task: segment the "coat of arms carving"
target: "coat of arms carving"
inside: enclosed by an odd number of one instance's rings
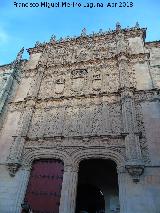
[[[77,70],[73,70],[71,73],[71,89],[76,92],[78,92],[82,90],[84,86],[85,80],[85,78],[87,74],[88,73],[86,69],[75,69]]]
[[[100,90],[101,88],[101,84],[102,82],[101,77],[101,73],[97,72],[99,73],[95,73],[93,76],[92,87],[94,90]]]
[[[56,94],[60,94],[63,93],[65,85],[65,79],[61,77],[62,78],[58,78],[55,82],[55,92]]]

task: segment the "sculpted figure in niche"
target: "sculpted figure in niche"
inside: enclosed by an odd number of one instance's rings
[[[117,39],[117,52],[118,54],[122,52],[126,52],[127,50],[127,42],[125,41],[124,34],[123,33],[119,33],[117,36],[116,41]]]

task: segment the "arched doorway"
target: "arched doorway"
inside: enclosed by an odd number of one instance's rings
[[[85,160],[81,161],[79,166],[78,181],[77,193],[76,206],[76,213],[110,213],[112,212],[117,213],[119,212],[119,208],[118,177],[116,169],[116,165],[113,161],[109,160],[99,159],[88,159],[90,160]]]
[[[59,213],[59,208],[60,202],[61,192],[63,177],[64,168],[63,163],[61,160],[55,159],[39,159],[41,160],[36,160],[33,162],[30,176],[24,201],[24,205],[22,205],[24,209],[22,212],[25,212],[25,209],[29,207],[32,211],[34,213]]]

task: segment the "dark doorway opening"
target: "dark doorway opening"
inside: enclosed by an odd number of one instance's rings
[[[119,211],[118,187],[118,178],[116,169],[116,165],[113,161],[109,160],[97,159],[90,159],[88,160],[84,160],[80,163],[79,167],[78,182],[77,192],[76,207],[76,213],[108,213],[113,212],[118,213]]]
[[[99,212],[103,212],[105,208],[105,204],[104,197],[100,189],[99,190],[96,186],[88,184],[79,184],[78,188],[77,203],[77,208],[76,212],[86,211],[90,213]]]

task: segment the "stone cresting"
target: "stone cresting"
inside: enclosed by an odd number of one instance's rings
[[[34,48],[28,49],[29,54],[37,60],[36,64],[28,62],[23,69],[22,79],[30,82],[26,96],[20,101],[14,101],[10,103],[10,111],[19,111],[21,115],[16,134],[12,143],[7,161],[10,173],[13,177],[20,167],[28,163],[25,160],[28,153],[33,153],[30,159],[35,159],[34,153],[40,149],[41,154],[38,158],[50,150],[51,153],[64,152],[68,159],[68,164],[72,164],[77,153],[87,153],[98,152],[100,159],[103,152],[112,153],[119,156],[122,160],[119,166],[124,166],[135,182],[138,182],[145,168],[145,164],[150,164],[150,160],[149,153],[146,141],[146,133],[144,129],[143,118],[141,104],[145,101],[152,102],[156,96],[159,101],[159,88],[153,85],[148,89],[138,89],[139,85],[137,79],[137,66],[145,65],[146,71],[151,76],[150,69],[148,62],[150,57],[148,49],[144,47],[146,32],[146,28],[139,28],[138,22],[134,28],[121,29],[120,23],[117,23],[116,30],[108,32],[101,31],[88,36],[84,28],[80,37],[61,39],[58,42],[53,34],[49,43],[42,43],[37,42]],[[110,153],[109,158],[113,159]]]

